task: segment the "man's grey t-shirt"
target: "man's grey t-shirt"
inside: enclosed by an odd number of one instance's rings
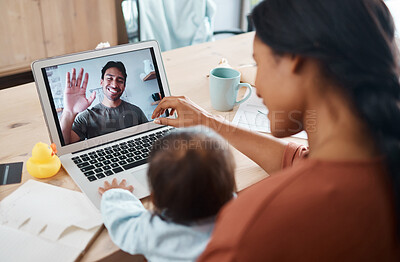
[[[100,103],[91,108],[84,111],[78,114],[73,123],[72,130],[79,136],[81,140],[88,139],[119,130],[148,122],[148,120],[142,110],[138,107],[122,100],[121,103],[118,107],[112,108],[107,107]]]

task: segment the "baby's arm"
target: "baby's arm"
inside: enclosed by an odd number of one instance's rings
[[[124,251],[133,254],[145,254],[149,225],[151,216],[150,212],[146,210],[139,200],[130,191],[118,188],[114,188],[104,192],[101,202],[101,210],[103,221],[113,242]]]

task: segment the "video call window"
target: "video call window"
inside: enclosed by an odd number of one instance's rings
[[[145,49],[81,61],[53,66],[41,69],[50,95],[50,99],[58,131],[65,140],[60,142],[65,145],[106,134],[116,131],[145,123],[151,121],[151,116],[159,101],[164,96],[159,76],[157,64],[155,63],[154,54],[151,48]],[[88,101],[92,101],[95,92],[95,98],[88,108],[77,114],[73,119],[72,126],[66,128],[61,124],[64,108],[72,108],[85,107],[84,103],[79,103],[71,99],[70,89],[66,90],[67,85],[72,86],[72,80],[73,68],[76,72],[75,80],[78,78],[81,68],[83,69],[81,88],[87,73],[88,77],[85,96]],[[69,141],[62,134],[73,131]],[[108,70],[101,70],[106,66]],[[69,72],[69,81],[66,80]]]

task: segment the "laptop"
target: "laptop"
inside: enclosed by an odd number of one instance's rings
[[[98,192],[98,188],[114,178],[119,180],[126,179],[127,183],[134,186],[134,195],[140,199],[150,195],[147,179],[147,162],[150,148],[153,142],[169,132],[170,128],[153,123],[151,116],[159,101],[170,93],[158,43],[154,41],[141,42],[46,59],[33,62],[32,68],[44,116],[52,142],[56,144],[58,155],[64,168],[96,208],[100,208],[100,196]],[[168,111],[164,116],[168,117]]]

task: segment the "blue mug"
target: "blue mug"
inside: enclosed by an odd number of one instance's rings
[[[250,84],[246,83],[240,83],[241,73],[235,69],[219,67],[220,68],[214,68],[210,73],[209,87],[211,103],[213,108],[219,111],[228,111],[232,110],[234,106],[243,102],[247,100],[250,96],[252,92],[252,88]],[[236,102],[238,90],[243,86],[249,89],[247,96],[240,100]]]

